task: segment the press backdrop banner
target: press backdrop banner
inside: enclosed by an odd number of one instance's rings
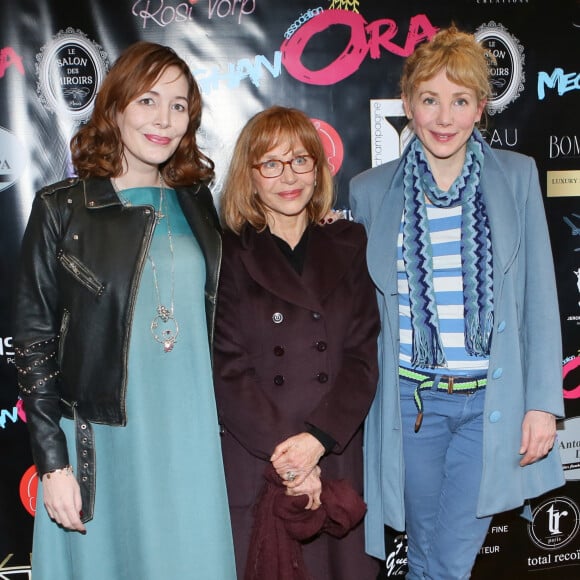
[[[580,573],[580,185],[580,78],[577,55],[580,42],[580,7],[577,0],[446,0],[350,0],[322,2],[253,0],[0,0],[0,578],[30,579],[31,536],[36,503],[37,480],[28,445],[24,413],[18,397],[10,320],[20,241],[36,189],[72,174],[68,144],[73,133],[89,118],[100,83],[120,51],[141,38],[172,46],[188,63],[203,91],[204,109],[200,141],[205,152],[215,160],[217,176],[212,188],[217,202],[233,142],[249,116],[275,103],[304,109],[319,128],[337,184],[336,208],[348,210],[348,181],[355,173],[397,157],[409,136],[397,88],[403,60],[421,42],[452,22],[476,34],[497,60],[491,71],[494,93],[488,108],[489,128],[486,137],[492,146],[530,154],[537,160],[552,240],[557,275],[565,358],[562,363],[566,416],[559,432],[558,444],[566,470],[567,485],[532,502],[533,520],[530,524],[514,512],[495,517],[472,578],[578,578]],[[386,529],[388,555],[380,577],[402,577],[407,569],[405,536]],[[135,486],[144,474],[135,473]],[[167,406],[174,404],[168,391]]]

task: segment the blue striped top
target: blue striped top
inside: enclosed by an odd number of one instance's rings
[[[438,208],[428,203],[427,210],[433,256],[433,280],[439,320],[439,329],[447,363],[445,368],[457,374],[486,371],[488,367],[488,358],[469,355],[465,349],[463,291],[461,257],[461,205],[448,208]],[[400,365],[411,369],[412,337],[408,283],[402,253],[403,221],[401,223],[397,245],[397,264],[400,334]],[[433,372],[433,369],[416,367],[415,370]]]

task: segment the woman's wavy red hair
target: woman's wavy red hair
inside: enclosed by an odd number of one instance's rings
[[[199,88],[187,64],[171,48],[154,43],[142,41],[129,46],[120,56],[103,81],[96,99],[93,113],[90,119],[75,135],[71,141],[72,163],[79,177],[117,177],[123,173],[123,144],[116,119],[118,113],[123,111],[134,98],[148,91],[168,67],[177,67],[187,80],[189,125],[174,155],[159,168],[167,184],[173,186],[212,181],[214,174],[214,163],[198,149],[196,135],[201,123],[202,100]]]

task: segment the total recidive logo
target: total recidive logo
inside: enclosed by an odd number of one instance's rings
[[[580,510],[574,501],[567,497],[560,496],[546,500],[534,509],[532,519],[528,526],[528,534],[533,543],[544,550],[556,550],[562,548],[571,542],[576,536],[580,527]]]

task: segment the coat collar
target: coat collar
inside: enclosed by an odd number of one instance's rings
[[[494,276],[504,274],[516,255],[519,244],[521,227],[520,219],[511,185],[506,177],[505,169],[494,150],[486,144],[484,148],[484,164],[481,185],[490,225],[493,250]],[[385,176],[384,182],[375,184],[383,190],[382,198],[375,215],[371,216],[372,222],[369,230],[368,255],[369,270],[377,287],[384,293],[389,292],[389,282],[396,285],[396,270],[397,238],[404,207],[403,188],[404,165],[402,156],[391,173],[378,172],[378,176]]]
[[[520,242],[521,230],[521,219],[516,202],[516,192],[512,191],[513,187],[508,180],[505,165],[501,164],[496,152],[486,144],[484,148],[485,155],[481,186],[490,224],[493,252],[494,274],[505,273],[515,258]]]
[[[286,301],[314,311],[322,311],[322,304],[351,266],[357,251],[357,246],[340,235],[348,225],[339,223],[325,226],[310,225],[307,251],[302,276],[298,275],[281,253],[269,231],[257,232],[254,228],[245,227],[241,234],[241,260],[246,270],[252,279],[269,292]]]
[[[90,209],[96,209],[118,205],[122,205],[121,201],[114,189],[110,179],[108,178],[95,177],[82,181],[83,193],[85,201],[85,206]]]

